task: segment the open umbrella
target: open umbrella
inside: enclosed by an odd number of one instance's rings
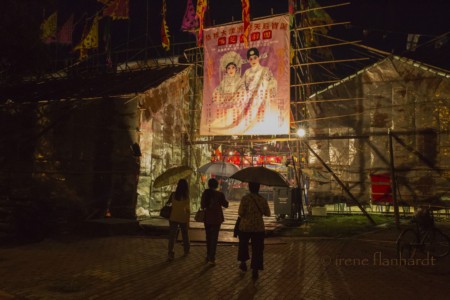
[[[177,183],[179,179],[183,179],[188,177],[192,174],[193,170],[193,169],[187,166],[176,166],[178,167],[173,167],[168,169],[158,176],[154,181],[153,188],[157,188],[169,185],[177,184]]]
[[[208,174],[213,174],[217,176],[228,177],[229,177],[236,172],[239,171],[239,167],[234,164],[226,162],[211,162],[201,166],[198,170],[198,172]]]
[[[263,185],[270,186],[279,186],[288,187],[289,184],[283,175],[273,170],[269,169],[265,167],[248,167],[234,173],[230,178],[236,179],[243,182],[254,182],[259,183]]]

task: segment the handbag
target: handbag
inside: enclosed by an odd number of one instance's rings
[[[167,219],[171,218],[170,217],[172,207],[173,206],[165,204],[167,205],[165,205],[161,208],[160,213],[159,215],[164,218]]]
[[[238,217],[235,224],[233,232],[233,236],[236,237],[238,237],[239,233],[240,233],[239,228],[240,223],[241,219],[241,217]]]
[[[161,209],[159,215],[164,218],[167,219],[171,218],[170,217],[171,212],[172,208],[172,195],[174,194],[171,194],[168,201],[165,204]]]
[[[196,213],[194,217],[194,220],[198,222],[204,222],[205,216],[205,210],[201,209],[199,209]]]

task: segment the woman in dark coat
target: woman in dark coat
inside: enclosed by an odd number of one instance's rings
[[[212,177],[208,182],[208,186],[209,188],[204,191],[201,198],[201,208],[205,210],[205,216],[204,223],[206,236],[207,250],[206,262],[212,265],[215,265],[215,261],[216,251],[218,241],[218,237],[221,225],[224,221],[224,217],[222,207],[227,208],[229,204],[222,192],[216,190],[218,187],[218,181]]]

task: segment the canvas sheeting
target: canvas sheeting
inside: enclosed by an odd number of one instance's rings
[[[422,203],[429,203],[439,205],[448,205],[450,176],[450,77],[449,72],[442,71],[417,62],[400,57],[391,56],[345,79],[310,97],[307,102],[308,114],[308,143],[312,148],[336,174],[360,202],[367,203],[372,201],[371,188],[374,183],[370,181],[371,175],[378,174],[391,174],[388,129],[392,130],[392,139],[395,176],[398,185],[397,196],[400,203],[415,205]],[[308,165],[311,178],[309,195],[311,203],[321,204],[339,201],[351,202],[338,184],[314,155],[310,152],[308,156]]]

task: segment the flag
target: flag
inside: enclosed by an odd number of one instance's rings
[[[187,0],[187,4],[185,13],[183,19],[182,23],[181,28],[184,31],[192,31],[198,27],[198,21],[195,17],[195,13],[194,4],[193,6],[192,0]]]
[[[57,12],[52,13],[47,19],[45,19],[41,25],[40,30],[41,28],[41,40],[45,43],[51,43],[56,41],[57,21]]]
[[[248,48],[248,41],[250,22],[250,5],[249,0],[241,0],[242,8],[242,17],[244,30],[243,33],[243,38],[245,47]]]
[[[103,10],[103,16],[110,16],[113,20],[124,19],[129,19],[129,0],[97,0],[105,5],[105,7]]]
[[[86,26],[84,31],[82,41],[74,48],[75,52],[76,50],[80,50],[80,60],[83,60],[87,58],[87,50],[89,49],[98,48],[98,29],[99,17],[95,16],[93,22],[92,20],[92,25],[89,30],[85,30],[90,27]]]
[[[289,0],[288,3],[289,7],[288,12],[289,10],[290,23],[290,27],[292,28],[294,24],[295,12],[295,5],[294,0]]]
[[[162,10],[161,12],[162,16],[161,31],[161,35],[162,47],[167,51],[169,51],[170,47],[169,33],[168,28],[166,21],[166,0],[163,0],[162,5]]]
[[[196,10],[196,19],[198,20],[199,24],[198,44],[198,46],[201,46],[203,38],[203,30],[204,20],[204,16],[207,6],[207,0],[198,0]]]
[[[57,33],[56,38],[57,42],[61,44],[72,44],[72,35],[74,26],[73,21],[74,23],[74,15],[72,14],[59,30]]]

